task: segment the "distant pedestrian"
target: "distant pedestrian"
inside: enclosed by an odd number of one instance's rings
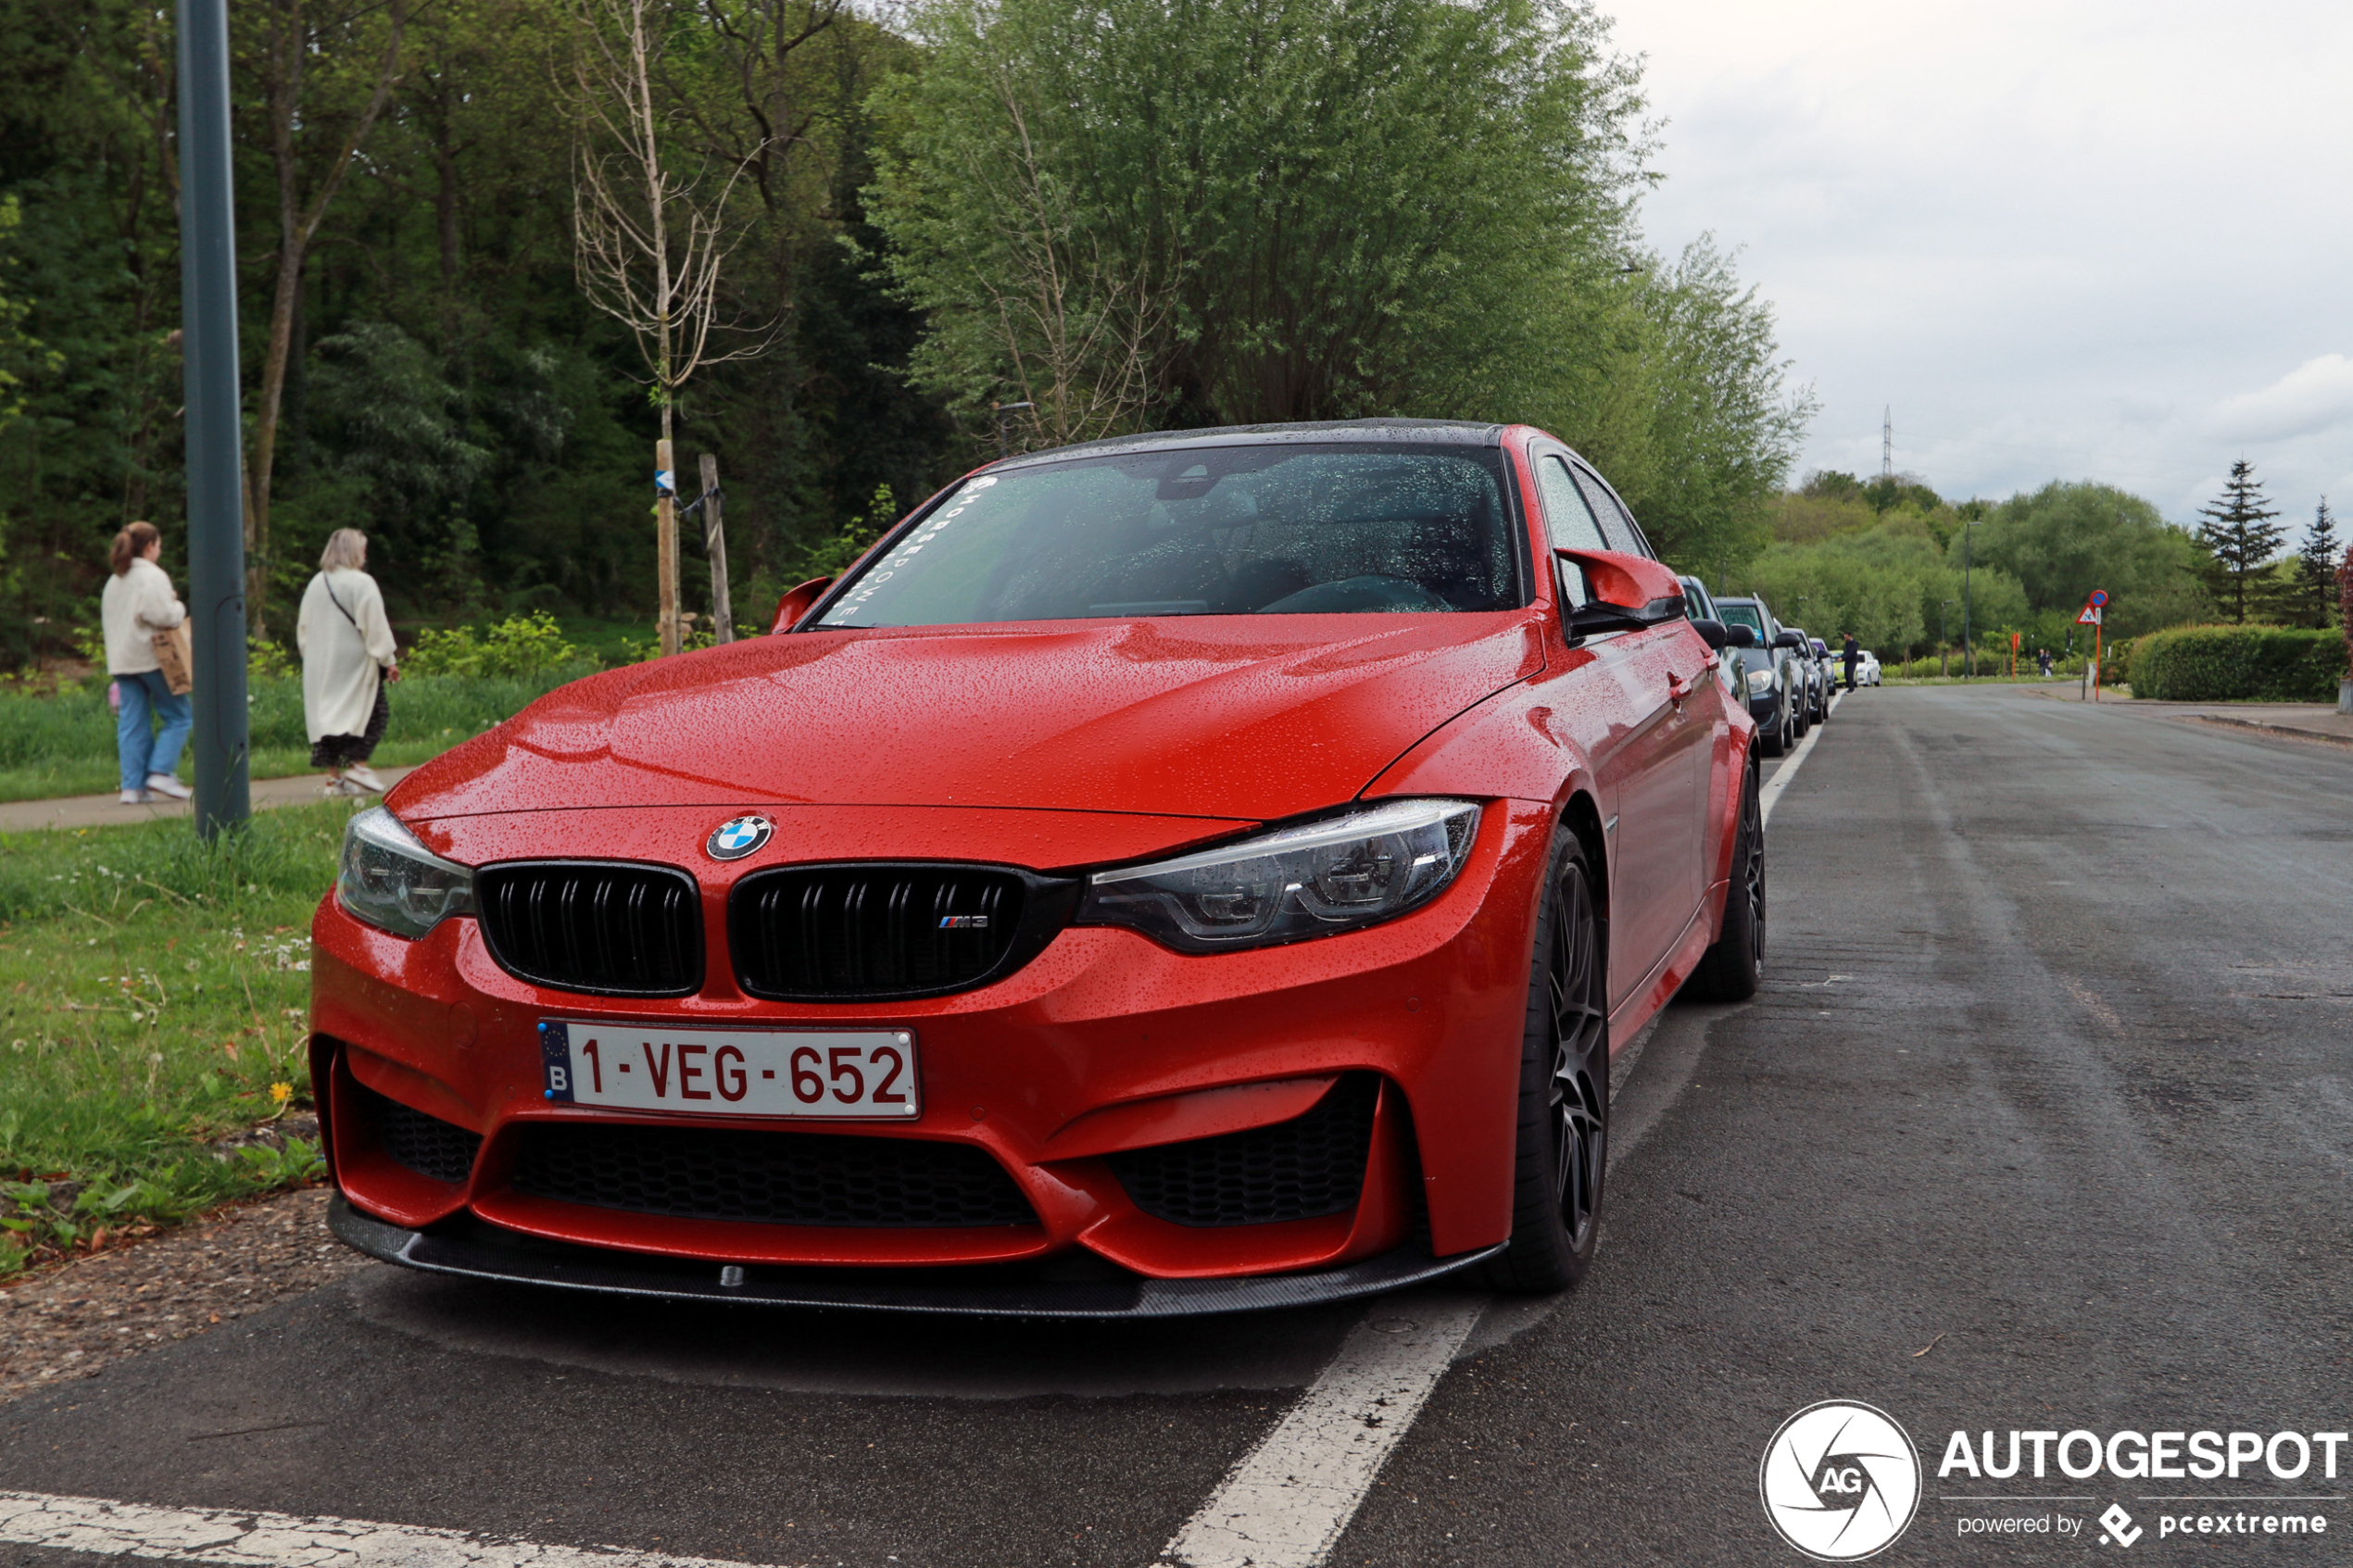
[[[174,693],[156,646],[157,636],[184,626],[188,615],[157,561],[161,547],[159,530],[144,520],[120,530],[110,549],[111,575],[102,594],[102,621],[108,670],[120,699],[116,715],[121,805],[147,804],[158,797],[185,800],[193,792],[176,778],[176,767],[192,725],[192,709],[185,692]]]
[[[384,684],[397,680],[396,647],[377,583],[365,571],[367,538],[360,531],[337,529],[327,541],[319,571],[308,586],[297,615],[296,642],[302,656],[305,713],[313,766],[327,771],[326,795],[351,796],[384,792],[384,783],[367,764],[388,727],[389,711]]]
[[[2047,680],[2052,676],[2054,660],[2052,653],[2045,646],[2037,649],[2037,656],[2041,675]]]
[[[1858,641],[1852,633],[1843,634],[1843,655],[1846,690],[1851,693],[1856,689],[1857,668],[1861,653]]]

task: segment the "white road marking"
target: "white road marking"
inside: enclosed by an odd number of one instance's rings
[[[102,1555],[226,1565],[230,1568],[746,1568],[714,1560],[612,1549],[563,1547],[510,1537],[325,1517],[301,1518],[255,1511],[169,1509],[104,1499],[0,1491],[0,1542]]]
[[[1780,765],[1760,791],[1760,818],[1768,822],[1774,805],[1822,734],[1822,724],[1817,724]],[[1832,713],[1846,694],[1843,689],[1832,694],[1828,710]]]
[[[1319,1568],[1491,1298],[1483,1295],[1447,1304],[1407,1298],[1376,1305],[1352,1333],[1330,1365],[1261,1444],[1232,1469],[1220,1487],[1164,1549],[1164,1560],[1199,1568]],[[1818,724],[1778,769],[1760,793],[1760,811],[1766,818],[1820,736]],[[1831,698],[1832,711],[1846,694],[1840,690]]]
[[[1164,1549],[1164,1558],[1200,1568],[1317,1568],[1353,1518],[1391,1450],[1403,1437],[1489,1301],[1486,1296],[1432,1297],[1378,1301],[1350,1335],[1330,1365],[1268,1436],[1230,1471],[1222,1486]]]

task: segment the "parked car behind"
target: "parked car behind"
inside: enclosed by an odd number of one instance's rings
[[[1817,716],[1818,721],[1826,721],[1830,715],[1830,697],[1838,690],[1843,679],[1841,664],[1823,638],[1809,637],[1809,644],[1822,675],[1822,698]]]
[[[1880,686],[1883,684],[1881,664],[1875,653],[1869,650],[1861,650],[1857,663],[1856,678],[1856,685]]]
[[[1784,629],[1761,599],[1751,596],[1730,596],[1714,599],[1719,620],[1728,627],[1747,627],[1756,638],[1756,646],[1727,652],[1727,662],[1736,662],[1751,715],[1757,725],[1759,747],[1766,758],[1781,756],[1806,733],[1806,678],[1796,634]]]

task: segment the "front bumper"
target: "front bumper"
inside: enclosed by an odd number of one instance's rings
[[[1028,1301],[996,1275],[1072,1261],[1126,1275],[1081,1300],[1078,1315],[1144,1315],[1281,1304],[1280,1279],[1316,1279],[1308,1300],[1374,1292],[1472,1261],[1509,1237],[1516,1084],[1533,912],[1552,824],[1547,806],[1505,800],[1490,805],[1471,858],[1453,885],[1423,910],[1365,931],[1279,947],[1204,957],[1176,954],[1125,929],[1067,928],[1023,969],[976,991],[886,1005],[762,1002],[736,990],[725,954],[725,895],[741,867],[700,866],[711,960],[701,992],[672,1001],[605,998],[533,986],[496,965],[472,919],[453,919],[412,943],[354,922],[329,897],[314,919],[314,1069],[334,1177],[352,1212],[337,1233],[377,1257],[490,1277],[539,1278],[547,1247],[586,1250],[539,1282],[625,1290],[676,1277],[678,1293],[754,1298],[717,1285],[718,1264],[743,1267],[776,1301],[944,1311],[947,1295]],[[547,1103],[536,1026],[545,1018],[760,1028],[906,1028],[920,1041],[924,1113],[911,1123],[825,1126],[826,1133],[964,1146],[1000,1166],[1032,1210],[1033,1223],[894,1227],[686,1218],[523,1194],[509,1181],[527,1130],[559,1123],[793,1131],[803,1124],[628,1113]],[[1139,1208],[1108,1157],[1281,1123],[1300,1115],[1304,1085],[1370,1074],[1379,1085],[1360,1199],[1346,1212],[1254,1223],[1176,1223]],[[371,1120],[388,1099],[480,1143],[439,1177],[395,1156]],[[652,859],[669,813],[655,809],[610,825],[612,858]],[[1167,1292],[1177,1281],[1226,1285],[1258,1276],[1266,1292]],[[879,1269],[936,1282],[886,1289],[867,1276]]]
[[[629,1256],[593,1248],[538,1243],[477,1224],[458,1235],[405,1230],[362,1214],[339,1192],[330,1200],[329,1223],[336,1237],[366,1255],[430,1273],[661,1299],[713,1301],[777,1307],[850,1309],[924,1315],[1139,1320],[1263,1311],[1345,1301],[1435,1281],[1471,1268],[1503,1250],[1503,1244],[1440,1259],[1417,1242],[1343,1267],[1285,1274],[1202,1279],[1005,1277],[960,1269],[955,1279],[900,1272],[746,1268],[733,1286],[710,1265]]]

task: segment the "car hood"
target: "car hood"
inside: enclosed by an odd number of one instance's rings
[[[765,637],[595,676],[562,688],[410,775],[387,802],[409,821],[498,812],[629,806],[885,805],[1071,809],[1264,821],[1349,800],[1399,755],[1456,714],[1542,668],[1542,643],[1532,611],[1414,616],[1306,616],[800,633]]]

